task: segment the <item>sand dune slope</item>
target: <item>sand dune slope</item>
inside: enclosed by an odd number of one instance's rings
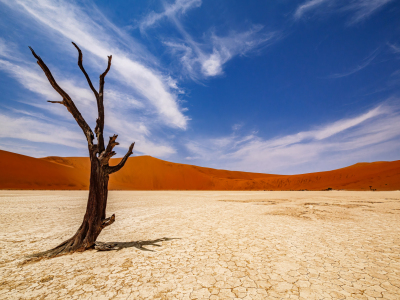
[[[362,163],[332,171],[295,175],[277,175],[219,170],[169,162],[148,156],[130,157],[124,168],[117,173],[110,176],[109,188],[116,190],[306,190],[322,190],[327,188],[353,190],[369,190],[371,185],[373,189],[382,190],[400,190],[400,161],[386,162]],[[0,189],[44,189],[67,190],[79,190],[88,188],[90,166],[88,158],[76,157],[48,157],[39,159],[0,150]],[[112,159],[110,165],[118,164],[120,159]]]
[[[88,187],[89,172],[84,169],[78,169],[68,165],[62,165],[49,161],[30,157],[0,150],[0,189],[37,189],[41,190],[52,189],[58,190],[71,189],[87,189]],[[85,158],[84,161],[89,160]]]

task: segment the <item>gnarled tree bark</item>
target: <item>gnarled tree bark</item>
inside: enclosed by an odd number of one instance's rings
[[[77,231],[74,236],[52,249],[44,252],[32,255],[36,257],[51,257],[77,251],[84,251],[90,248],[94,247],[96,240],[103,228],[112,224],[115,220],[115,214],[106,219],[106,208],[107,204],[109,175],[121,169],[125,164],[129,156],[132,154],[134,143],[130,146],[128,151],[118,165],[113,166],[109,166],[109,159],[116,154],[112,149],[119,144],[116,140],[118,135],[111,136],[107,146],[105,147],[103,134],[104,126],[104,107],[103,103],[105,78],[111,67],[112,56],[108,56],[108,65],[104,73],[100,74],[99,91],[97,92],[82,64],[82,52],[76,44],[72,43],[78,51],[78,65],[85,76],[90,88],[93,92],[97,102],[98,114],[95,131],[97,143],[94,143],[94,135],[91,128],[84,119],[71,98],[57,83],[49,69],[40,57],[29,47],[39,66],[41,67],[53,88],[61,95],[63,101],[49,101],[47,102],[63,104],[72,115],[84,133],[88,144],[88,148],[91,165],[89,194],[86,211],[82,224]]]

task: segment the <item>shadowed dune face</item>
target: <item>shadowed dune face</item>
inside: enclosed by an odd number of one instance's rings
[[[110,176],[109,186],[110,190],[322,190],[326,189],[367,190],[373,189],[380,190],[400,190],[400,161],[386,162],[361,163],[340,169],[331,171],[296,175],[279,175],[243,172],[221,170],[168,162],[148,156],[129,157],[125,167],[119,172]],[[87,190],[89,185],[90,165],[89,158],[79,157],[48,157],[39,159],[0,150],[0,164],[2,168],[0,175],[0,189],[27,189],[50,190]],[[120,159],[110,159],[110,166],[118,163]]]

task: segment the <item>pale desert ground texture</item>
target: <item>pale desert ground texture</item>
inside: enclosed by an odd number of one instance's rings
[[[0,299],[382,299],[400,299],[400,192],[356,192],[336,191],[314,192],[284,192],[152,191],[110,191],[107,214],[116,213],[116,223],[102,231],[98,241],[117,242],[122,249],[108,252],[88,251],[24,264],[23,256],[51,248],[71,236],[79,226],[85,210],[87,191],[0,191]]]

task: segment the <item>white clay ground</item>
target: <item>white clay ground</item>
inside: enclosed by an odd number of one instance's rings
[[[104,242],[116,242],[123,248],[118,251],[100,252],[93,250],[25,264],[23,256],[52,248],[73,235],[79,226],[85,213],[87,191],[0,191],[0,299],[400,299],[400,192],[346,192],[342,191],[312,192],[172,192],[112,191],[109,195],[107,216],[116,213],[116,222],[102,232],[98,240]]]

